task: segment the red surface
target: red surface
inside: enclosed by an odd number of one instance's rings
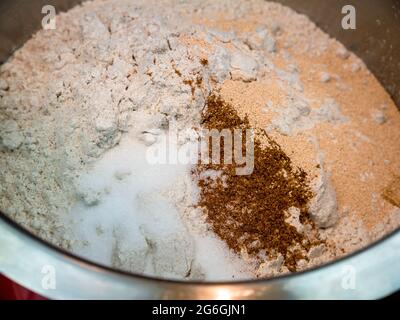
[[[0,274],[0,300],[46,300],[45,298],[32,292],[29,290],[17,284]]]

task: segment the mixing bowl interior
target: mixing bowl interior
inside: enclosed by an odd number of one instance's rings
[[[357,30],[343,30],[340,22],[342,18],[341,9],[349,1],[340,0],[333,3],[314,0],[303,1],[287,0],[277,0],[281,3],[309,16],[319,27],[343,43],[363,60],[392,96],[399,108],[400,104],[400,36],[400,1],[390,0],[383,2],[375,0],[364,1],[360,0],[352,1],[357,10]],[[45,0],[32,1],[16,0],[2,0],[0,4],[0,63],[5,62],[11,54],[23,44],[40,26],[42,18],[41,7],[49,2]],[[107,273],[113,279],[117,282],[132,275],[105,268],[77,258],[39,240],[34,236],[24,231],[0,213],[0,218],[9,233],[14,230],[20,234],[19,240],[14,239],[16,244],[22,241],[37,241],[37,246],[55,258],[63,256],[72,264],[82,264],[87,270],[101,276]],[[140,276],[134,276],[141,285],[149,286],[144,294],[148,294],[158,286],[160,281],[164,283],[163,297],[176,296],[176,293],[170,293],[178,288],[173,285],[177,285],[180,281],[168,281]],[[55,0],[51,3],[56,7],[57,12],[64,11],[83,1],[77,0]],[[202,296],[214,297],[206,294],[207,290],[216,291],[215,287],[207,288],[206,284],[186,283],[189,285],[195,285],[200,287],[192,287],[191,296],[196,296],[196,290],[202,290]],[[274,281],[302,275],[295,275],[276,279],[270,281],[271,287],[259,294],[268,294],[268,290],[277,290],[283,294],[277,283],[276,288]],[[218,283],[219,289],[223,290],[227,283]],[[400,231],[395,231],[392,236],[399,238]],[[238,283],[236,289],[240,291],[243,284]],[[258,289],[248,295],[254,296]],[[89,273],[80,273],[81,278]],[[371,251],[374,245],[365,249]],[[352,255],[353,259],[358,255]],[[263,281],[255,281],[261,284]]]

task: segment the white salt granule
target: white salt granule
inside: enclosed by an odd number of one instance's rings
[[[166,188],[171,188],[175,180],[182,175],[188,174],[188,168],[180,165],[151,165],[147,164],[145,146],[133,138],[129,136],[122,140],[120,145],[107,153],[102,158],[87,175],[82,176],[78,184],[78,193],[87,195],[85,200],[77,204],[68,215],[75,222],[71,230],[75,239],[81,239],[80,243],[71,248],[76,252],[97,262],[109,265],[119,264],[120,268],[141,273],[153,273],[157,275],[178,278],[184,278],[188,272],[193,258],[192,240],[180,219],[177,211],[161,193]],[[86,198],[94,199],[89,204]],[[131,256],[131,259],[124,257],[126,255]],[[127,172],[131,174],[120,174]]]

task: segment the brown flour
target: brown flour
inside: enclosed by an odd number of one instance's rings
[[[292,20],[284,9],[276,8],[269,15],[271,24],[277,26],[276,53],[270,57],[276,67],[255,82],[225,81],[221,88],[222,97],[236,107],[240,115],[247,115],[251,125],[260,128],[267,128],[276,114],[276,110],[290,98],[289,84],[284,84],[279,74],[283,69],[290,74],[296,74],[301,84],[300,92],[310,103],[311,108],[316,109],[326,98],[333,98],[340,106],[342,113],[348,120],[339,127],[325,122],[316,123],[314,127],[289,136],[283,135],[275,131],[269,133],[282,147],[295,163],[304,169],[311,177],[316,174],[321,161],[328,172],[336,192],[339,209],[342,220],[334,229],[326,232],[332,244],[340,244],[331,254],[336,256],[360,247],[381,236],[385,230],[389,231],[400,225],[398,210],[392,201],[386,201],[381,194],[400,170],[400,150],[398,142],[400,138],[400,114],[390,97],[361,61],[336,41],[328,38],[318,29],[308,23],[305,18]],[[213,19],[200,19],[203,23],[227,31],[234,31],[239,34],[254,32],[263,20],[263,14],[254,13],[247,18],[236,20],[220,18],[224,14],[216,12]],[[352,228],[356,231],[352,240],[343,235]]]

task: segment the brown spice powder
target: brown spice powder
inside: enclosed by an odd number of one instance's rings
[[[314,228],[307,212],[307,205],[313,194],[307,182],[307,175],[303,169],[293,167],[291,160],[284,152],[278,144],[263,131],[258,130],[254,139],[254,172],[250,175],[236,175],[237,163],[227,164],[200,164],[194,172],[198,176],[209,169],[222,172],[221,178],[216,180],[209,178],[199,179],[200,195],[199,206],[203,208],[214,232],[227,243],[229,247],[236,252],[240,252],[244,249],[248,254],[255,256],[263,252],[271,256],[282,254],[285,259],[284,265],[291,271],[296,271],[297,260],[307,259],[305,255],[312,245],[321,243],[318,239],[310,240],[305,235],[298,232],[296,228],[285,221],[288,208],[295,207],[300,209],[300,221]],[[248,118],[241,119],[233,107],[214,94],[208,98],[205,110],[202,115],[203,125],[206,129],[239,129],[243,130],[250,129]],[[220,150],[220,158],[223,159],[223,145]],[[267,140],[267,144],[261,142],[261,137]]]

